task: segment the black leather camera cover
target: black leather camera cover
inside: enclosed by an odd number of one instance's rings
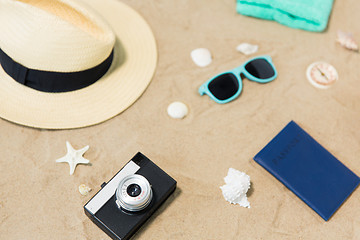
[[[99,191],[94,196],[84,207],[86,215],[99,227],[111,237],[114,239],[120,239],[122,240],[129,239],[154,212],[174,191],[176,187],[176,181],[145,156],[139,152]],[[144,210],[137,212],[129,212],[119,209],[115,201],[116,199],[114,187],[118,185],[120,181],[124,177],[118,177],[123,173],[129,169],[129,166],[136,166],[131,171],[126,173],[127,175],[136,173],[145,177],[150,183],[153,193],[153,197],[151,203]],[[105,195],[101,191],[113,193],[111,194],[107,194],[107,197],[100,197]],[[108,186],[109,182],[113,186]]]

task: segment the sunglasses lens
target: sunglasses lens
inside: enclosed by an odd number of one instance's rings
[[[272,66],[267,60],[260,58],[261,59],[256,59],[248,63],[245,67],[248,73],[255,77],[259,79],[267,79],[273,77],[275,74],[274,70]]]
[[[235,95],[239,88],[239,84],[237,79],[234,75],[230,73],[226,73],[219,76],[215,78],[209,83],[208,88],[213,95],[218,99],[221,100],[225,100]]]

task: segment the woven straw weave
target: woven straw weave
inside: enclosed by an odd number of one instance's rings
[[[12,58],[16,61],[29,68],[48,71],[65,72],[79,71],[91,68],[97,65],[106,59],[109,55],[113,48],[115,40],[115,36],[108,24],[96,13],[89,8],[84,7],[77,2],[66,0],[0,0],[0,48]]]
[[[53,129],[66,129],[90,126],[104,121],[115,116],[125,110],[139,98],[149,84],[154,73],[157,62],[157,51],[155,39],[150,28],[144,19],[134,10],[118,0],[0,0],[0,48],[15,60],[30,68],[52,71],[75,71],[90,68],[102,62],[110,53],[114,45],[114,59],[108,72],[99,80],[87,87],[74,91],[59,93],[41,92],[15,82],[0,66],[0,117],[16,123],[31,127]]]

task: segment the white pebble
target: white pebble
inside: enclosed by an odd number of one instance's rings
[[[242,43],[236,47],[236,50],[246,55],[249,55],[254,53],[258,51],[258,45],[254,45],[247,43]]]
[[[208,49],[204,48],[196,48],[198,49],[194,49],[191,53],[191,57],[193,61],[197,66],[201,67],[205,67],[209,65],[212,61],[212,57],[210,52]]]
[[[169,116],[176,119],[181,119],[185,117],[188,113],[188,108],[184,103],[180,102],[173,102],[168,106],[167,111]]]

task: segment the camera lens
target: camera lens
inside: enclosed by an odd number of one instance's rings
[[[127,191],[128,195],[130,195],[132,197],[138,197],[136,196],[140,195],[141,191],[141,189],[139,185],[137,184],[132,184],[127,187]]]
[[[129,175],[123,178],[120,182],[116,190],[116,203],[119,208],[129,211],[133,212],[140,211],[146,208],[150,203],[153,197],[153,193],[150,184],[146,178],[141,175],[137,174],[132,174],[134,175]]]

